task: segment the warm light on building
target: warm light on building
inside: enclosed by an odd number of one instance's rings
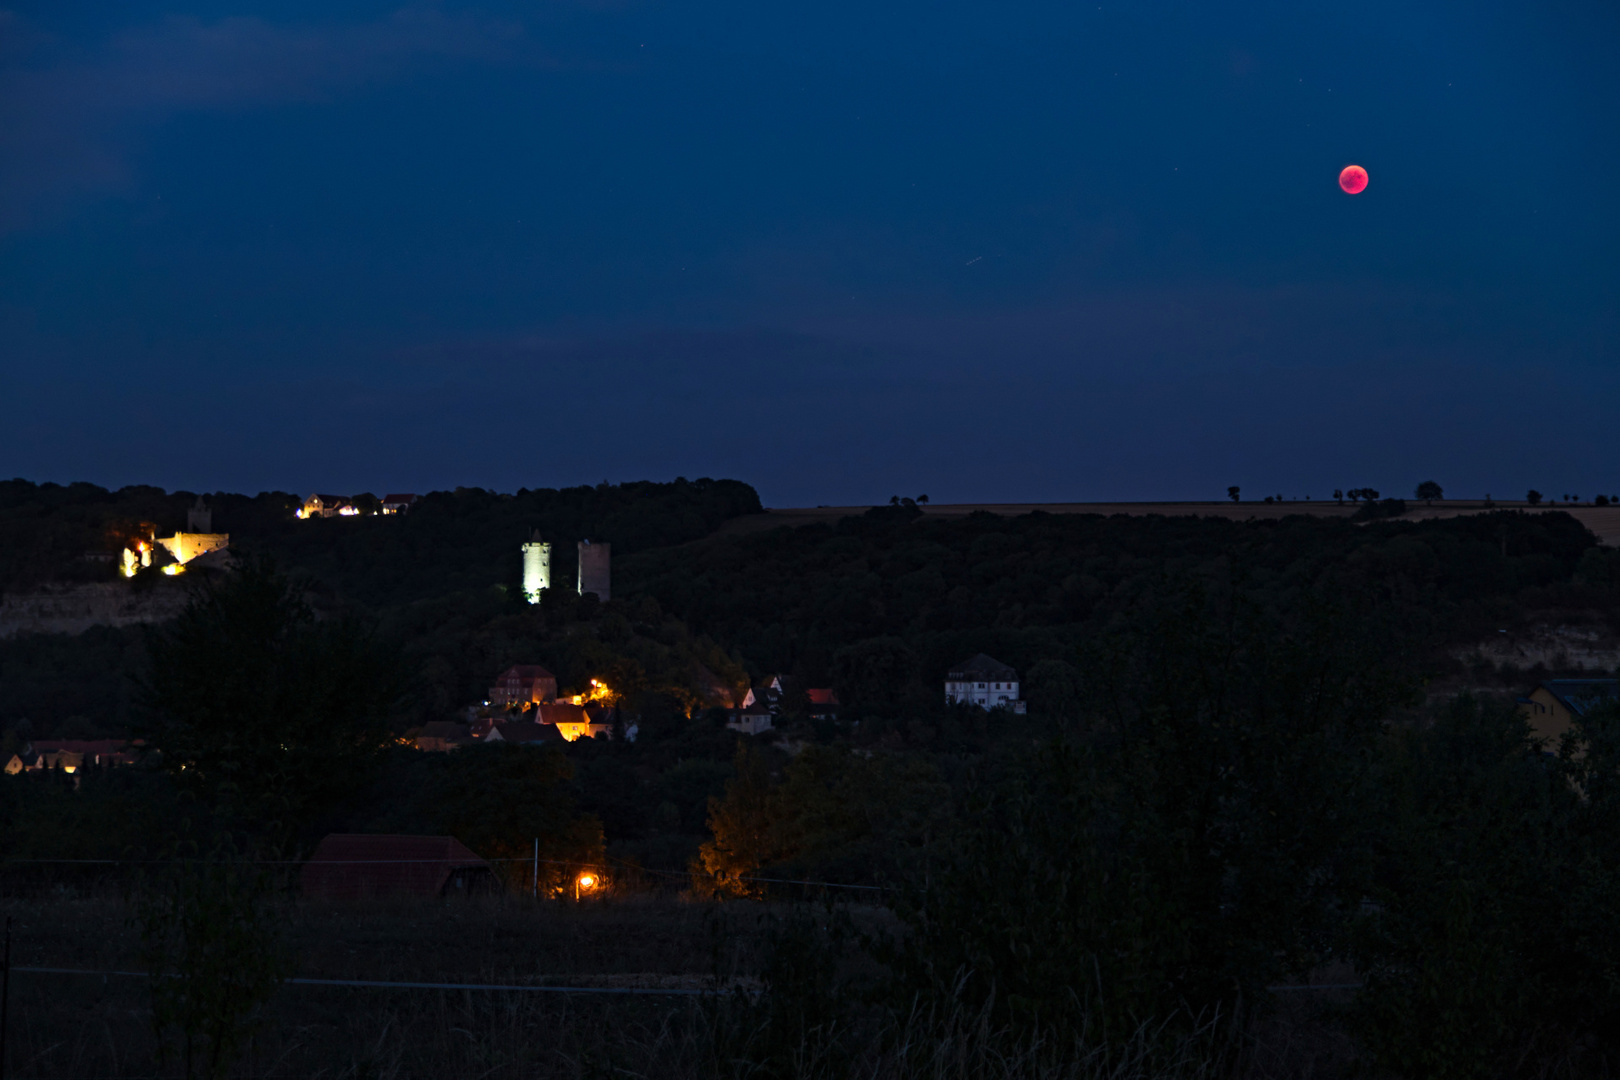
[[[576,722],[558,720],[552,721],[565,740],[571,742],[581,738],[589,738],[604,732],[612,733],[614,725],[586,720]],[[597,679],[591,679],[588,693],[572,695],[566,698],[559,699],[560,703],[581,707],[591,704],[612,704],[615,695],[609,686]]]
[[[582,738],[592,737],[601,732],[611,732],[611,725],[583,722],[577,723],[562,721],[554,724],[559,734],[563,737],[565,741],[572,742]]]
[[[184,572],[184,566],[178,563],[165,565],[161,571],[166,575],[171,576],[175,576]]]

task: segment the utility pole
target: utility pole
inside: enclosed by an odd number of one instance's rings
[[[534,899],[538,900],[538,837],[534,838],[533,859],[533,870],[532,893]],[[4,1080],[1,1076],[0,1080]]]
[[[5,920],[3,960],[0,960],[0,1080],[4,1080],[6,1074],[9,991],[10,953],[12,918],[9,914]]]

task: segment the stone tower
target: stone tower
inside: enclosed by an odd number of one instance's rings
[[[530,541],[522,545],[523,561],[523,591],[529,603],[535,604],[540,602],[541,590],[551,588],[551,544],[542,541],[539,531],[535,530],[531,535]]]
[[[578,592],[582,595],[593,592],[602,603],[610,600],[610,567],[611,545],[607,543],[593,543],[588,540],[578,542]]]
[[[207,534],[212,533],[211,522],[211,510],[205,503],[203,497],[199,495],[194,506],[188,509],[186,533]]]

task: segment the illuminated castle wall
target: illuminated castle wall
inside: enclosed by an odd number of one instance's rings
[[[200,555],[229,547],[229,534],[197,533],[179,533],[167,538],[159,538],[157,542],[167,550],[176,563],[184,565]]]
[[[541,541],[539,531],[532,532],[531,541],[522,545],[523,561],[523,589],[525,596],[531,604],[539,603],[541,590],[551,588],[551,545]]]
[[[200,495],[194,506],[188,511],[186,532],[178,532],[173,536],[156,540],[166,549],[177,564],[183,565],[200,555],[229,547],[229,534],[211,532],[212,519],[211,510]],[[142,565],[148,565],[149,560],[143,560]]]

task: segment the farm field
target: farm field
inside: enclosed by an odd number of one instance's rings
[[[744,903],[719,907],[667,898],[635,897],[578,904],[498,896],[436,900],[399,899],[347,904],[285,902],[276,913],[286,936],[291,974],[314,979],[685,991],[677,995],[434,990],[290,985],[279,990],[239,1074],[260,1077],[536,1076],[589,1074],[591,1060],[636,1061],[640,1070],[660,1060],[677,1069],[685,1051],[673,1042],[690,1039],[696,991],[737,985],[731,976],[757,968],[756,939],[766,907]],[[145,978],[15,971],[11,978],[9,1061],[16,1077],[136,1077],[174,1074],[155,1062],[149,991]],[[116,894],[7,900],[3,910],[12,920],[14,966],[126,972],[145,969],[132,907]]]
[[[959,518],[981,511],[1008,517],[1032,513],[1191,517],[1207,517],[1231,520],[1275,520],[1301,514],[1316,517],[1350,517],[1358,508],[1358,504],[1302,499],[1272,503],[1216,501],[1196,502],[1004,503],[932,504],[920,508],[929,517]],[[1398,520],[1415,521],[1449,518],[1496,509],[1513,509],[1539,513],[1558,511],[1569,514],[1597,535],[1604,546],[1620,545],[1620,507],[1531,505],[1523,501],[1497,501],[1489,507],[1483,500],[1436,500],[1432,505],[1408,500],[1408,511]],[[871,510],[871,506],[829,506],[801,508],[767,508],[763,513],[740,516],[725,523],[712,535],[727,536],[759,532],[781,527],[833,522]]]
[[[297,976],[305,978],[577,987],[609,992],[579,993],[289,985],[278,991],[239,1066],[223,1075],[264,1078],[492,1078],[641,1076],[677,1078],[756,1075],[760,1048],[774,1036],[758,997],[772,929],[796,918],[845,920],[856,933],[892,929],[892,916],[881,908],[739,902],[712,904],[664,894],[612,898],[581,904],[505,896],[335,904],[287,900],[280,912]],[[141,1078],[185,1075],[180,1057],[156,1058],[147,979],[15,971],[11,978],[9,1076],[21,1078]],[[878,1021],[854,1040],[857,1055],[838,1066],[815,1058],[821,1046],[817,1032],[803,1032],[802,1076],[943,1077],[966,1067],[985,1077],[1207,1075],[1210,1061],[1194,1052],[1168,1072],[1076,1060],[1054,1075],[1031,1049],[1007,1057],[1007,1042],[956,1017],[941,1025],[913,1017],[912,1048]],[[66,893],[5,901],[3,911],[13,920],[13,965],[127,972],[141,970],[140,943],[124,898]],[[1348,1043],[1321,1021],[1344,994],[1284,995],[1279,1010],[1251,1033],[1249,1075],[1331,1075],[1348,1061]],[[845,952],[843,973],[873,972],[869,959]],[[675,994],[612,992],[626,989],[683,991]]]

